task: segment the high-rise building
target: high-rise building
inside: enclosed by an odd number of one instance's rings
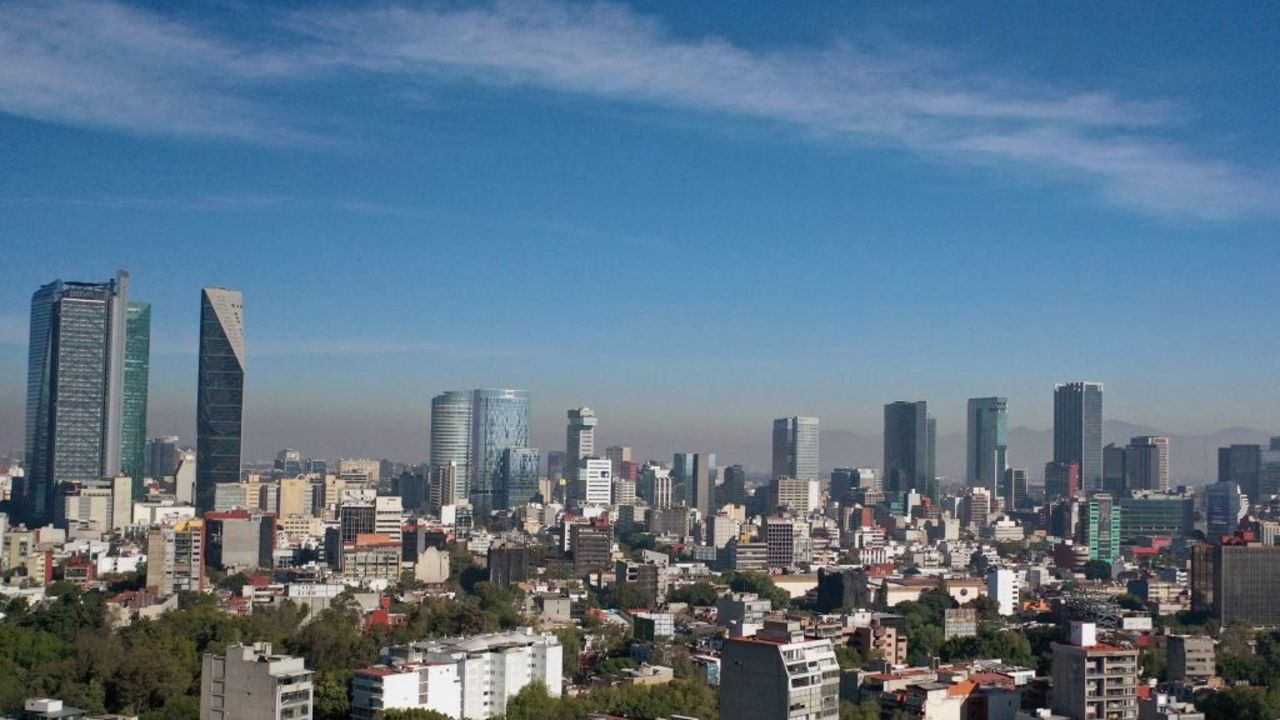
[[[732,465],[724,468],[724,481],[722,487],[722,497],[725,504],[746,504],[748,497],[746,486],[746,476],[745,469],[740,465]]]
[[[905,493],[913,490],[933,496],[936,484],[931,472],[931,459],[930,427],[926,401],[897,401],[886,405],[884,409],[884,464],[883,483],[885,491],[891,493]]]
[[[173,525],[152,526],[148,534],[147,569],[146,586],[163,596],[167,596],[178,590],[201,591],[205,586],[205,537],[203,520],[180,520]]]
[[[1075,382],[1055,385],[1054,395],[1054,462],[1075,463],[1079,465],[1081,488],[1091,491],[1103,489],[1102,429],[1103,407],[1103,384],[1095,382]]]
[[[1264,449],[1261,445],[1248,444],[1232,445],[1218,450],[1218,481],[1236,483],[1253,504],[1261,504],[1280,492],[1280,438],[1272,438],[1269,447]]]
[[[831,639],[804,638],[798,620],[764,619],[762,628],[753,637],[731,638],[725,641],[720,673],[720,716],[724,718],[750,718],[754,720],[788,720],[792,718],[805,718],[809,720],[836,720],[839,716],[840,673]]]
[[[573,499],[585,504],[606,506],[611,503],[612,495],[612,486],[611,465],[608,460],[597,458],[585,458],[580,461],[576,479],[573,483]]]
[[[149,370],[151,307],[149,303],[129,302],[126,310],[125,356],[122,398],[121,457],[121,472],[134,479],[133,490],[136,498],[143,498],[146,493],[144,480],[146,469],[147,415]]]
[[[151,439],[147,444],[147,461],[144,476],[160,481],[167,477],[173,476],[176,471],[180,457],[178,445],[179,440],[178,436],[167,436]]]
[[[196,508],[201,511],[213,510],[217,484],[239,483],[241,470],[241,446],[245,357],[245,338],[242,294],[238,291],[214,287],[202,289],[198,370],[197,417]]]
[[[63,507],[59,492],[61,484],[112,477],[121,472],[121,438],[123,415],[126,317],[129,277],[122,269],[113,280],[100,283],[53,281],[32,294],[26,408],[25,474],[17,507],[22,513],[19,518],[31,526],[58,520]]]
[[[820,471],[819,458],[819,418],[794,416],[774,420],[772,439],[772,477],[776,478],[784,476],[802,480],[818,480]]]
[[[200,720],[307,720],[313,716],[313,695],[312,672],[306,668],[304,658],[273,654],[271,643],[255,643],[251,645],[238,644],[226,646],[225,654],[206,653],[202,659]]]
[[[1007,399],[1003,397],[984,397],[968,399],[966,453],[966,481],[974,486],[985,487],[994,494],[1007,466],[1008,439],[1007,416]]]
[[[433,398],[430,425],[430,462],[433,473],[452,464],[458,471],[453,475],[458,486],[450,489],[449,495],[454,498],[467,498],[468,464],[471,447],[470,435],[472,427],[472,393],[463,391],[447,391]]]
[[[1052,709],[1054,713],[1076,720],[1137,720],[1138,649],[1101,643],[1097,639],[1097,629],[1094,623],[1072,622],[1071,643],[1052,643],[1053,694]]]
[[[1002,568],[997,568],[990,571],[987,577],[987,595],[997,603],[999,614],[1005,616],[1013,615],[1020,610],[1021,576],[1016,570]]]
[[[1050,500],[1071,498],[1081,491],[1080,481],[1079,464],[1051,461],[1046,464],[1044,472],[1045,490],[1046,499]]]
[[[1280,604],[1275,601],[1280,595],[1280,546],[1268,546],[1257,543],[1243,543],[1235,540],[1211,548],[1212,617],[1223,626],[1239,623],[1256,626],[1280,626]]]
[[[547,476],[554,486],[561,479],[566,478],[566,452],[559,450],[551,450],[547,452],[546,461],[546,466]]]
[[[1003,503],[1006,510],[1022,510],[1029,507],[1028,494],[1028,474],[1026,469],[1018,468],[1005,468],[1000,483],[998,497]]]
[[[818,480],[805,480],[783,476],[776,476],[771,487],[772,498],[771,509],[780,508],[785,509],[800,515],[805,515],[817,509],[820,503],[820,495],[819,484]]]
[[[830,483],[830,495],[833,500],[839,502],[850,502],[855,490],[863,489],[870,490],[879,490],[880,486],[878,476],[873,468],[833,468]]]
[[[715,486],[712,477],[712,467],[714,463],[714,454],[702,453],[695,453],[693,457],[693,475],[689,486],[690,492],[689,505],[698,511],[700,519],[705,522],[713,513]]]
[[[671,474],[674,494],[673,499],[676,503],[691,504],[694,471],[694,453],[674,453]]]
[[[1087,541],[1089,549],[1089,558],[1112,563],[1120,558],[1120,548],[1122,533],[1122,509],[1108,493],[1096,493],[1089,499],[1082,541]]]
[[[670,507],[674,504],[673,495],[673,482],[670,470],[651,464],[646,466],[641,470],[638,486],[640,497],[646,501],[652,508],[661,509]]]
[[[598,420],[593,410],[587,406],[568,410],[567,414],[568,422],[566,432],[566,459],[568,463],[569,479],[571,483],[578,478],[582,460],[592,457],[597,457],[595,450],[595,430]]]
[[[532,448],[510,447],[503,450],[501,464],[500,481],[495,500],[495,509],[510,509],[526,504],[539,493],[538,482],[540,467],[540,451]]]
[[[1126,482],[1129,490],[1150,490],[1167,491],[1170,486],[1170,473],[1169,464],[1170,442],[1168,437],[1160,436],[1139,436],[1132,438],[1126,450],[1125,459]]]
[[[605,457],[611,462],[611,472],[615,478],[621,475],[623,462],[632,462],[632,448],[625,446],[608,446],[605,451]]]
[[[527,391],[508,389],[476,389],[472,395],[472,410],[471,449],[469,457],[470,479],[469,496],[475,512],[485,516],[494,506],[494,493],[501,480],[501,462],[503,451],[509,448],[529,448],[529,433],[530,399]]]
[[[1205,498],[1206,535],[1210,542],[1219,542],[1222,537],[1234,533],[1250,506],[1250,502],[1235,482],[1228,480],[1212,484],[1204,488]]]

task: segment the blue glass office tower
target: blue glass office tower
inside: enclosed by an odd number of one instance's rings
[[[926,401],[898,401],[885,405],[884,410],[884,490],[889,493],[905,493],[913,490],[937,500],[937,484],[934,476],[936,424],[928,415]]]
[[[143,479],[146,474],[147,415],[149,372],[149,360],[151,309],[150,303],[130,302],[127,307],[122,407],[121,450],[121,473],[133,479],[133,493],[135,500],[146,496],[146,488]]]
[[[1007,464],[1008,437],[1007,418],[1007,399],[1002,397],[986,397],[968,399],[967,424],[966,480],[972,486],[986,488],[995,496],[998,484],[1003,479]]]
[[[470,463],[470,498],[475,514],[483,516],[496,507],[496,491],[501,483],[502,461],[503,452],[509,448],[527,448],[529,444],[529,395],[527,391],[507,389],[476,389],[472,395],[472,421]]]
[[[1056,385],[1054,393],[1054,463],[1078,463],[1080,470],[1080,482],[1082,490],[1095,491],[1103,490],[1103,462],[1102,429],[1103,384],[1094,382],[1075,382]]]
[[[30,526],[61,521],[61,487],[67,483],[97,482],[120,471],[120,444],[125,319],[129,274],[121,270],[114,280],[102,283],[54,281],[33,293],[31,309],[25,443],[26,474],[15,504],[18,517]]]
[[[237,483],[240,479],[245,347],[242,293],[224,288],[208,287],[202,289],[198,369],[196,490],[196,508],[202,512],[214,509],[216,486],[225,483]]]
[[[500,476],[501,480],[495,494],[495,509],[508,509],[518,507],[527,503],[539,492],[538,484],[540,465],[540,453],[537,449],[512,447],[504,450],[502,455]]]

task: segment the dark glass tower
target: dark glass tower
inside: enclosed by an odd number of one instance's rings
[[[126,319],[121,440],[121,473],[133,479],[133,491],[135,500],[144,497],[146,489],[142,480],[146,474],[147,417],[151,307],[149,303],[130,302],[127,308]]]
[[[202,512],[213,509],[216,484],[240,482],[245,344],[242,296],[240,292],[223,288],[207,287],[202,290],[201,303],[197,411],[196,507]]]
[[[936,424],[931,427],[926,402],[897,401],[886,405],[884,409],[884,490],[889,493],[901,493],[913,490],[933,497],[935,483],[932,475],[933,457],[931,437],[936,431]]]
[[[1102,409],[1103,401],[1103,384],[1094,382],[1076,382],[1056,385],[1054,395],[1054,462],[1079,464],[1081,488],[1090,492],[1103,489]]]
[[[124,305],[127,301],[128,273],[121,270],[113,281],[98,283],[56,281],[38,289],[32,296],[30,333],[25,446],[27,473],[15,503],[20,518],[30,525],[60,520],[61,502],[59,490],[64,483],[97,482],[120,471],[120,432],[123,365]]]

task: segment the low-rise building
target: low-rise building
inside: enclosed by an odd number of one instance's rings
[[[205,653],[202,662],[200,720],[305,720],[312,717],[313,699],[312,672],[306,669],[303,658],[273,654],[270,643],[256,643],[252,645],[237,644],[228,646],[224,654]]]

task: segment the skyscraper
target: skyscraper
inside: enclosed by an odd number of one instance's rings
[[[472,410],[471,449],[469,457],[470,486],[469,493],[474,512],[485,516],[494,508],[495,490],[501,481],[501,463],[503,451],[509,448],[527,448],[529,444],[529,395],[527,391],[510,389],[476,389],[472,395]]]
[[[38,289],[32,296],[28,372],[25,449],[27,471],[21,503],[17,504],[29,525],[58,519],[62,506],[58,488],[65,482],[97,481],[120,472],[121,435],[128,272],[121,270],[114,280],[101,283],[55,281]]]
[[[207,287],[202,290],[198,368],[197,417],[196,508],[202,512],[214,509],[216,485],[240,482],[241,448],[245,356],[243,298],[239,291],[216,287]]]
[[[673,495],[673,503],[692,504],[692,489],[694,469],[694,453],[674,453],[671,472]]]
[[[1218,448],[1218,482],[1230,481],[1238,485],[1254,504],[1264,503],[1273,495],[1280,493],[1280,447],[1276,438],[1272,438],[1270,445],[1266,448],[1260,445],[1247,444]]]
[[[1095,382],[1075,382],[1055,385],[1054,395],[1054,462],[1079,464],[1081,487],[1086,490],[1100,490],[1103,486],[1102,422],[1103,414],[1103,384]]]
[[[929,421],[926,401],[897,401],[886,405],[884,409],[884,466],[883,483],[885,491],[891,493],[901,493],[913,490],[932,495],[933,479],[930,475],[930,462]]]
[[[1170,488],[1170,441],[1168,437],[1160,436],[1138,436],[1131,439],[1129,447],[1143,450],[1142,457],[1133,459],[1138,465],[1135,471],[1145,488],[1166,491]],[[1130,462],[1126,456],[1126,474],[1130,475],[1128,468]]]
[[[968,399],[967,423],[966,478],[969,485],[986,488],[994,494],[1007,466],[1008,435],[1007,420],[1007,399],[1002,397],[984,397]]]
[[[711,466],[714,462],[714,454],[698,453],[693,455],[693,473],[689,487],[690,491],[689,503],[691,507],[699,512],[700,519],[704,522],[713,514],[715,486],[711,474]]]
[[[598,420],[593,410],[588,407],[573,408],[567,412],[568,422],[566,433],[566,461],[568,465],[568,474],[570,482],[576,481],[580,475],[581,461],[587,458],[596,457],[595,448],[595,430]]]
[[[496,490],[495,509],[506,509],[518,507],[527,503],[538,493],[538,481],[540,466],[540,454],[537,449],[514,447],[508,447],[503,452],[501,462],[501,482]]]
[[[811,417],[788,417],[774,420],[772,439],[772,478],[784,476],[806,481],[819,479],[819,419]]]
[[[148,398],[151,309],[150,303],[130,302],[127,307],[123,387],[121,445],[121,472],[134,480],[132,486],[135,499],[145,497],[146,489],[144,481],[146,470],[147,413]]]
[[[430,433],[430,466],[436,477],[440,476],[444,468],[455,467],[448,476],[454,479],[455,486],[444,494],[454,500],[468,497],[466,484],[468,480],[469,455],[471,448],[470,434],[472,427],[472,393],[465,391],[447,391],[433,398],[431,408]]]

